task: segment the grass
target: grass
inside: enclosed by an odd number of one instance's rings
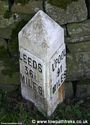
[[[13,94],[9,93],[9,94],[6,92],[2,90],[0,90],[0,122],[13,122],[17,123],[15,122],[20,122],[24,124],[25,125],[29,125],[33,124],[31,122],[32,119],[39,119],[43,118],[45,119],[44,115],[42,118],[42,114],[35,108],[34,108],[32,104],[29,105],[26,101],[21,98],[19,94],[19,97],[18,94],[14,93],[14,97],[10,96]]]
[[[31,121],[34,119],[37,120],[47,120],[48,118],[43,116],[33,105],[33,104],[28,102],[23,99],[22,98],[20,95],[19,90],[16,91],[18,92],[8,93],[6,91],[0,90],[0,122],[13,122],[17,123],[19,122],[24,124],[22,125],[32,125]],[[75,104],[69,103],[71,104],[66,104],[65,102],[59,105],[54,113],[49,119],[52,120],[60,120],[60,119],[64,120],[68,119],[66,120],[88,120],[89,123],[90,117],[90,99],[88,100],[87,101],[85,98],[84,103],[80,104],[76,103]],[[73,124],[69,124],[67,125],[71,125]]]

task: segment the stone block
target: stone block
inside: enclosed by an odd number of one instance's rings
[[[87,41],[88,43],[90,40],[90,35],[86,34],[88,35],[77,36],[79,35],[74,36],[70,36],[69,38],[69,36],[65,38],[65,40],[66,44],[71,43],[78,43]]]
[[[50,4],[50,2],[46,1],[45,7],[46,9],[47,14],[53,18],[54,20],[60,24],[65,24],[75,22],[79,22],[83,21],[87,19],[87,8],[85,2],[85,0],[80,0],[76,1],[72,1],[72,3],[69,3],[66,8],[58,7],[54,5]],[[57,2],[65,2],[65,0],[61,1],[61,0]],[[56,2],[58,1],[54,0],[52,1]]]
[[[11,25],[9,25],[9,26],[4,28],[0,28],[0,38],[5,39],[10,39],[12,32],[12,31],[15,26],[15,24]]]
[[[86,41],[90,41],[90,20],[87,20],[81,23],[76,23],[68,24],[67,27],[68,37],[66,37],[66,43],[77,43]]]
[[[67,79],[70,78],[68,79],[72,78],[70,79],[75,80],[85,79],[90,77],[90,42],[81,42],[83,43],[69,44],[67,45],[69,50],[69,54],[67,56]]]
[[[5,1],[0,0],[0,16],[3,15],[4,15],[4,14],[8,9],[8,3],[9,2]]]
[[[11,15],[10,18],[4,18],[3,15],[0,15],[0,28],[5,28],[11,25],[12,25],[18,21],[20,21],[20,18],[16,18],[15,20],[14,15]]]
[[[15,15],[8,11],[8,1],[3,0],[5,1],[0,0],[0,28],[4,28],[8,27],[8,26],[13,24],[19,20],[19,18],[15,19],[14,20]],[[7,31],[7,33],[8,33],[8,32]]]
[[[85,84],[85,83],[81,85],[82,84],[78,84],[77,87],[77,97],[82,98],[84,98],[90,96],[90,80],[88,84]]]
[[[17,3],[14,4],[12,8],[12,12],[17,13],[26,14],[30,14],[35,13],[39,10],[43,9],[42,6],[42,0],[30,0],[27,4],[23,5],[19,3],[15,4]]]
[[[68,24],[67,26],[68,34],[71,38],[72,35],[73,37],[76,36],[90,36],[90,20],[86,20],[86,21],[79,23]]]
[[[69,98],[73,97],[73,91],[72,86],[72,82],[65,82],[64,87],[65,85],[65,97],[66,99]]]
[[[4,39],[0,36],[0,47],[2,47],[6,48],[7,46],[7,45]]]
[[[18,87],[16,86],[20,84],[19,77],[19,72],[15,73],[11,76],[3,74],[2,70],[6,69],[5,68],[5,67],[2,61],[0,59],[0,87],[1,89],[5,89],[7,91],[11,91],[16,89]]]
[[[69,50],[71,54],[72,53],[76,54],[78,52],[86,52],[90,51],[90,42],[88,41],[83,41],[85,42],[77,43],[72,43],[74,44],[68,43],[67,46]]]

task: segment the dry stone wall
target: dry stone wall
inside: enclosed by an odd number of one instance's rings
[[[89,84],[86,84],[88,80],[88,83],[90,83],[90,32],[90,0],[69,0],[65,4],[65,0],[37,0],[26,0],[26,3],[22,4],[23,3],[18,0],[14,2],[11,7],[12,8],[9,8],[10,6],[7,1],[1,0],[0,1],[0,86],[6,85],[6,89],[7,87],[8,89],[7,84],[11,85],[11,89],[13,85],[17,85],[16,86],[20,84],[19,77],[19,65],[18,61],[19,55],[17,50],[18,50],[17,34],[21,29],[31,18],[37,11],[41,9],[44,11],[65,29],[65,42],[67,46],[67,79],[65,84],[66,88],[66,93],[70,94],[67,95],[73,95],[73,93],[74,92],[68,93],[72,90],[72,81],[79,81],[77,86],[81,89],[80,90],[80,93],[78,88],[78,95],[81,96],[81,93],[80,95],[81,90],[85,89],[88,94],[85,95],[90,95],[88,88]],[[84,84],[82,88],[80,88],[81,85]]]
[[[87,17],[87,10],[85,2],[85,0],[78,0],[74,1],[72,0],[73,1],[69,4],[66,4],[66,7],[61,7],[63,6],[58,7],[54,5],[50,4],[50,1],[51,0],[47,1],[46,2],[45,4],[46,8],[46,12],[56,21],[60,24],[65,24],[75,22],[80,22],[86,19]],[[56,3],[56,0],[52,0],[51,1],[53,1],[53,4]],[[60,3],[64,2],[60,0],[57,2],[62,2]],[[69,1],[71,0],[69,0],[67,0]]]

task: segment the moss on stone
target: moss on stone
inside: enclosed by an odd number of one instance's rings
[[[29,0],[16,0],[13,2],[24,4],[29,3],[27,2],[31,0]],[[5,0],[0,0],[3,1],[7,1]]]
[[[69,27],[71,31],[72,30],[75,29],[75,31],[78,27],[79,29],[80,24],[79,23],[77,24],[78,23],[75,23],[67,25],[68,29]]]
[[[55,6],[59,7],[63,9],[66,9],[69,4],[74,1],[79,1],[77,0],[48,0],[49,3]]]
[[[0,46],[0,60],[2,61],[5,68],[2,70],[2,73],[5,75],[9,75],[11,78],[15,72],[19,72],[19,53],[18,49],[19,51],[18,46],[18,33],[27,22],[28,21],[23,20],[17,23],[15,28],[13,29],[10,39],[8,41],[7,48],[6,48],[2,46]]]
[[[3,62],[4,67],[5,67],[2,71],[3,74],[6,75],[12,76],[13,73],[18,71],[18,67],[15,59],[14,61],[12,58],[10,58],[7,52],[7,49],[3,48],[5,47],[0,47],[0,60],[4,61]]]
[[[0,1],[0,15],[2,15],[6,12],[8,8],[8,4],[6,0],[4,1]]]
[[[14,2],[18,3],[22,3],[20,4],[24,5],[30,1],[31,0],[17,0]]]
[[[71,53],[82,52],[89,52],[90,50],[90,42],[82,42],[80,43],[76,44],[78,43],[72,44],[68,44],[68,49],[69,49]]]
[[[12,14],[13,13],[8,10],[6,10],[6,12],[4,14],[4,18],[10,19],[9,18],[11,17]]]
[[[23,28],[26,23],[31,19],[33,15],[29,15],[29,18],[24,20],[23,18],[21,21],[15,23],[14,28],[13,27],[12,32],[10,38],[5,39],[3,38],[5,42],[6,47],[5,45],[4,47],[1,43],[0,48],[0,60],[3,64],[4,69],[2,69],[2,74],[9,76],[9,77],[7,78],[12,77],[13,80],[13,74],[17,73],[18,71],[19,73],[19,54],[18,39],[18,35],[19,31]]]

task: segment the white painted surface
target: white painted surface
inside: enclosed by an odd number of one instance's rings
[[[42,112],[48,114],[46,115],[51,115],[55,109],[60,100],[58,100],[58,90],[65,79],[66,65],[66,51],[64,41],[64,30],[54,21],[47,15],[42,11],[40,9],[40,11],[36,13],[36,14],[25,26],[19,33],[19,41],[20,61],[20,75],[22,96],[27,99],[33,102]],[[54,88],[54,93],[53,91]]]
[[[66,51],[65,46],[66,45],[62,44],[52,57],[50,61],[50,74],[52,82],[51,80],[52,92],[52,94],[54,94],[65,80],[66,75],[65,71],[66,73]]]

